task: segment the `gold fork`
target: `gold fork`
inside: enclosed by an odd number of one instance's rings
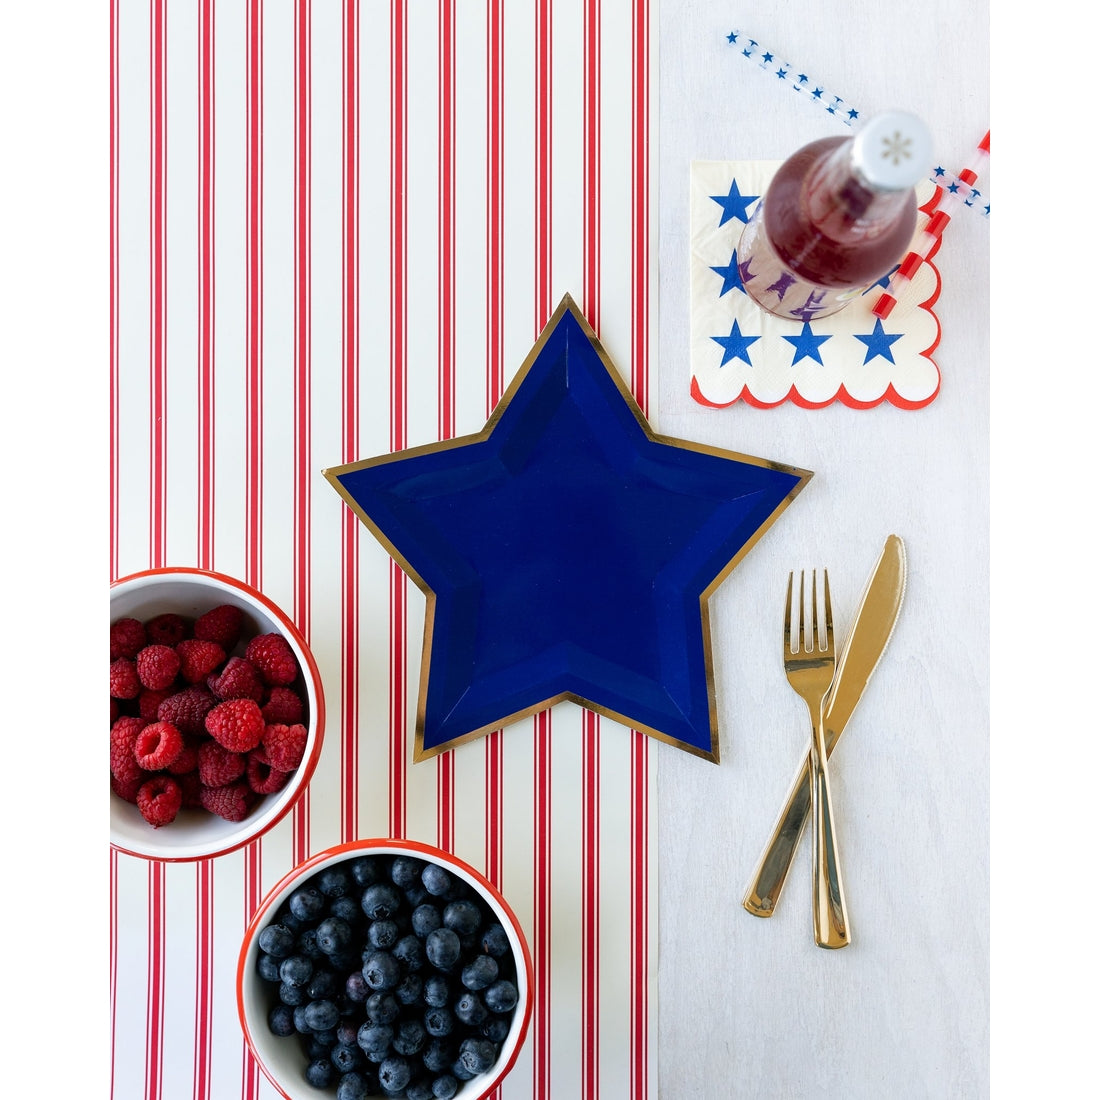
[[[823,723],[823,703],[834,676],[836,659],[827,569],[823,571],[824,637],[818,627],[816,569],[812,574],[811,597],[812,613],[810,634],[806,629],[804,573],[800,575],[798,598],[799,616],[797,646],[792,646],[792,618],[793,572],[789,576],[784,628],[784,668],[791,687],[806,703],[810,714],[812,729],[810,756],[811,790],[811,817],[813,824],[813,906],[815,941],[823,948],[839,948],[848,945],[850,939],[831,803],[830,784]]]

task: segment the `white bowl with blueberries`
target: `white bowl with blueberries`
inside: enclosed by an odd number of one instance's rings
[[[287,1100],[368,1100],[396,1096],[410,1100],[474,1100],[488,1095],[513,1067],[527,1032],[533,1006],[531,954],[519,921],[499,891],[471,866],[439,848],[402,839],[366,839],[338,845],[312,857],[288,873],[262,901],[247,929],[237,966],[237,1008],[248,1047],[268,1079]]]
[[[287,614],[261,592],[239,580],[217,572],[185,567],[146,570],[117,580],[110,587],[111,653],[110,843],[116,850],[153,860],[182,861],[218,856],[239,848],[263,834],[284,817],[307,787],[320,755],[324,728],[324,700],[321,679],[309,647]]]

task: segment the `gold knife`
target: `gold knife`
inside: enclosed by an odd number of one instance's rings
[[[890,535],[862,595],[825,705],[824,730],[827,752],[830,756],[880,659],[892,634],[904,595],[906,580],[905,546],[897,535]],[[752,914],[762,917],[771,916],[780,895],[810,809],[810,768],[807,748],[800,770],[789,789],[786,801],[743,900],[744,907]]]

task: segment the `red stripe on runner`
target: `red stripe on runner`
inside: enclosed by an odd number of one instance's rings
[[[552,294],[552,132],[553,123],[552,32],[553,27],[552,0],[538,0],[536,11],[535,105],[536,109],[535,128],[535,230],[536,234],[535,321],[539,332],[546,325],[553,311]]]
[[[343,24],[343,62],[344,100],[343,104],[342,261],[342,401],[343,405],[342,450],[344,463],[358,459],[359,351],[358,299],[359,285],[359,131],[358,6],[356,0],[345,0]],[[358,551],[360,521],[349,508],[342,512],[342,640],[343,698],[341,762],[341,840],[347,842],[358,837],[357,777],[358,773],[358,674],[359,670],[358,605],[359,568]]]
[[[439,57],[438,212],[439,266],[438,289],[438,378],[437,382],[438,412],[437,435],[441,440],[454,438],[455,432],[455,72],[455,0],[439,0]],[[446,851],[454,850],[454,771],[453,752],[437,755],[437,846]]]
[[[648,416],[649,380],[649,308],[650,234],[650,83],[649,79],[650,47],[649,7],[648,0],[641,0],[635,7],[632,28],[632,109],[634,124],[632,143],[632,188],[631,306],[632,326],[631,376],[633,394],[643,413]]]
[[[599,981],[600,895],[600,718],[593,711],[585,710],[583,718],[583,786],[582,917],[582,1087],[585,1100],[594,1100],[599,1094],[600,1029],[599,1007],[600,985]]]
[[[194,1100],[207,1100],[211,1095],[211,1073],[214,954],[214,889],[213,860],[203,859],[196,863],[196,907],[195,912],[197,933],[195,987]]]
[[[504,49],[503,0],[489,0],[487,15],[487,264],[486,312],[487,368],[486,417],[491,414],[503,392],[504,224],[503,170],[504,147],[503,86]]]
[[[116,1010],[118,995],[118,941],[119,903],[118,852],[112,847],[109,852],[109,995],[110,1017],[109,1095],[113,1097],[115,1093],[116,1043],[117,1037],[117,1019]]]
[[[390,443],[392,452],[407,447],[407,13],[405,3],[395,0],[391,9],[391,182],[390,237],[391,300],[390,339],[391,401]],[[408,588],[407,578],[396,562],[390,562],[391,603],[390,634],[391,660],[390,727],[390,836],[405,837],[407,825],[407,725],[406,712],[407,662],[406,641]]]
[[[311,0],[296,0],[294,41],[295,72],[294,241],[294,374],[294,524],[296,533],[294,552],[294,619],[308,643],[311,631],[311,546],[312,424],[311,292]],[[293,848],[295,864],[304,861],[310,852],[310,791],[308,785],[293,809]]]
[[[534,930],[532,947],[534,975],[534,1000],[532,1024],[534,1041],[533,1060],[534,1097],[551,1097],[551,961],[550,957],[552,900],[551,895],[552,860],[551,767],[551,710],[546,709],[535,716],[535,751],[533,792],[534,806]]]
[[[166,565],[166,537],[167,423],[166,394],[167,390],[166,224],[167,167],[166,163],[167,89],[166,64],[166,0],[152,0],[150,35],[152,85],[151,89],[150,180],[151,206],[150,387],[150,562],[153,567]]]
[[[213,0],[202,0],[198,13],[199,29],[198,116],[199,130],[198,153],[199,223],[198,290],[199,323],[198,372],[198,536],[197,559],[200,568],[214,568],[215,463],[214,388],[215,327],[214,322],[215,251],[214,240],[214,31]]]
[[[158,1100],[162,1093],[162,1056],[164,997],[164,909],[165,865],[157,861],[149,861],[148,876],[148,968],[146,1017],[145,1100]]]
[[[246,525],[245,574],[248,583],[262,591],[261,550],[263,473],[262,466],[263,430],[262,327],[263,292],[262,247],[263,183],[262,147],[263,87],[262,35],[263,13],[262,0],[249,0],[247,8],[247,239],[246,418],[247,424],[245,521]]]
[[[649,1023],[648,1008],[649,936],[648,843],[649,789],[648,766],[649,738],[638,731],[632,731],[631,790],[631,937],[630,1024],[631,1046],[630,1096],[636,1100],[644,1100],[648,1095],[648,1056]]]
[[[585,259],[584,264],[584,307],[587,318],[596,334],[600,329],[600,250],[601,177],[600,154],[601,130],[601,75],[600,60],[601,38],[601,15],[600,0],[585,0],[584,66],[584,146],[583,169],[585,189],[584,218]]]
[[[261,900],[262,868],[262,841],[258,839],[249,843],[244,850],[244,928],[248,925],[255,913]],[[242,1097],[246,1100],[254,1100],[258,1097],[261,1076],[258,1065],[242,1037]]]

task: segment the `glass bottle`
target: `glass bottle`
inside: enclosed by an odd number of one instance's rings
[[[745,291],[764,309],[783,318],[809,321],[838,312],[886,274],[900,261],[912,241],[918,212],[914,185],[928,174],[931,162],[931,136],[922,122],[910,113],[895,111],[874,116],[855,135],[821,138],[796,151],[781,165],[746,226],[737,249],[738,266]]]

